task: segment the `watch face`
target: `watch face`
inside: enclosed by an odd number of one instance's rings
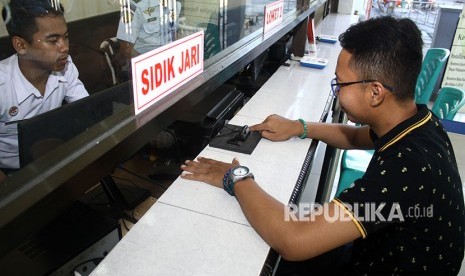
[[[239,166],[235,168],[234,167],[233,174],[236,176],[243,176],[247,174],[248,174],[249,170],[247,167],[243,166]]]

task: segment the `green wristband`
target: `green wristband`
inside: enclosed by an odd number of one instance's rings
[[[299,118],[298,121],[302,124],[304,129],[303,133],[299,136],[297,136],[301,139],[303,139],[307,138],[308,129],[306,121],[301,118]]]

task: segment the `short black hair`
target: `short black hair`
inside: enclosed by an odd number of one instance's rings
[[[420,31],[414,22],[409,19],[396,19],[389,16],[374,18],[364,21],[352,26],[345,32],[339,36],[339,40],[342,47],[353,55],[349,65],[362,79],[375,79],[393,88],[393,93],[398,100],[413,99],[417,77],[421,69],[423,54],[422,50],[423,44]]]
[[[25,39],[28,43],[32,43],[33,34],[37,32],[38,28],[36,24],[36,18],[48,16],[56,17],[57,16],[63,16],[63,11],[61,7],[57,9],[52,6],[50,0],[11,0],[7,7],[3,7],[2,14],[3,20],[5,21],[6,27],[10,37],[17,36]]]

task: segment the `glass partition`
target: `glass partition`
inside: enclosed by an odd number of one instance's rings
[[[235,1],[221,0],[118,0],[49,0],[52,6],[62,10],[67,23],[69,39],[69,53],[79,73],[79,78],[83,83],[90,95],[90,102],[101,91],[107,91],[117,85],[130,81],[131,77],[130,59],[135,56],[189,35],[200,30],[205,32],[204,58],[207,60],[236,44],[240,45],[255,37],[262,35],[264,11],[265,5],[275,1],[257,0],[239,0]],[[0,56],[1,60],[8,58],[16,53],[5,27],[5,21],[11,20],[12,15],[9,6],[9,0],[0,0],[3,19],[0,23],[0,45],[2,49]],[[2,128],[16,132],[16,125],[14,121],[27,119],[32,116],[16,117],[4,114],[2,121]],[[285,16],[297,12],[297,2],[292,0],[285,0],[284,4]],[[129,97],[132,93],[130,86],[126,86]],[[1,107],[5,112],[14,107]],[[213,63],[205,63],[207,67]],[[7,169],[19,169],[16,167]]]
[[[262,34],[264,6],[274,1],[260,0],[202,0],[50,0],[53,4],[62,7],[69,29],[70,53],[80,73],[80,78],[90,93],[95,93],[118,83],[126,82],[131,78],[130,59],[138,54],[146,52],[201,30],[205,30],[205,37],[204,58],[207,60],[246,37],[250,38]],[[0,0],[4,19],[0,21],[0,61],[15,53],[6,29],[4,20],[10,16],[8,6],[9,0]],[[285,0],[284,5],[285,16],[297,12],[297,0]]]
[[[56,108],[28,114],[25,108],[0,101],[0,144],[6,132],[11,143],[22,127],[27,138],[41,137],[40,147],[34,146],[35,142],[29,139],[31,162],[25,166],[3,166],[1,170],[11,174],[0,180],[0,237],[4,237],[0,251],[0,257],[18,241],[35,230],[67,204],[83,193],[116,167],[143,147],[167,126],[175,121],[181,113],[206,99],[210,92],[250,64],[308,17],[311,13],[324,4],[326,0],[284,1],[284,23],[266,39],[262,34],[264,6],[271,1],[255,0],[226,1],[222,0],[211,1],[109,0],[50,0],[56,9],[62,9],[67,23],[67,33],[60,33],[55,41],[44,36],[30,42],[53,48],[63,48],[68,42],[69,48],[66,54],[59,55],[55,61],[63,65],[65,56],[70,56],[85,87],[90,95],[81,99],[59,102]],[[205,72],[176,90],[173,96],[164,98],[156,107],[148,109],[137,116],[134,115],[129,60],[138,53],[136,48],[125,48],[117,37],[119,26],[131,35],[136,12],[136,4],[143,5],[139,11],[148,21],[143,30],[154,35],[158,32],[157,47],[184,37],[199,30],[205,30]],[[0,66],[4,66],[8,58],[15,57],[16,51],[6,31],[5,22],[11,19],[12,14],[8,9],[9,0],[0,0],[3,18],[0,22]],[[5,83],[10,85],[19,79],[29,88],[27,93],[36,92],[32,81],[18,73],[0,77],[0,89],[6,89]],[[32,59],[28,62],[44,62],[39,54],[37,59]],[[56,75],[62,74],[61,70],[49,70]],[[20,146],[14,149],[19,159]],[[48,0],[20,0],[34,2]],[[14,239],[8,239],[12,234],[16,234]],[[35,94],[39,99],[48,97],[42,96]],[[304,12],[297,6],[305,7]],[[45,137],[53,134],[57,137]]]

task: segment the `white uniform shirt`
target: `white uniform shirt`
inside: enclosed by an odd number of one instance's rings
[[[133,44],[135,51],[141,54],[162,46],[172,41],[171,32],[175,28],[173,20],[169,18],[170,12],[168,8],[163,8],[160,10],[160,0],[131,0],[130,5],[131,21],[127,23],[124,22],[124,18],[120,19],[116,38],[129,42]],[[181,7],[180,2],[176,2],[176,6],[177,14],[179,14]]]
[[[0,167],[15,169],[19,168],[18,140],[17,135],[17,125],[15,121],[31,118],[37,115],[61,106],[63,101],[70,102],[83,98],[89,95],[83,84],[78,78],[78,70],[69,56],[68,63],[64,71],[58,72],[52,72],[48,79],[44,96],[24,77],[19,68],[17,54],[0,61]]]

